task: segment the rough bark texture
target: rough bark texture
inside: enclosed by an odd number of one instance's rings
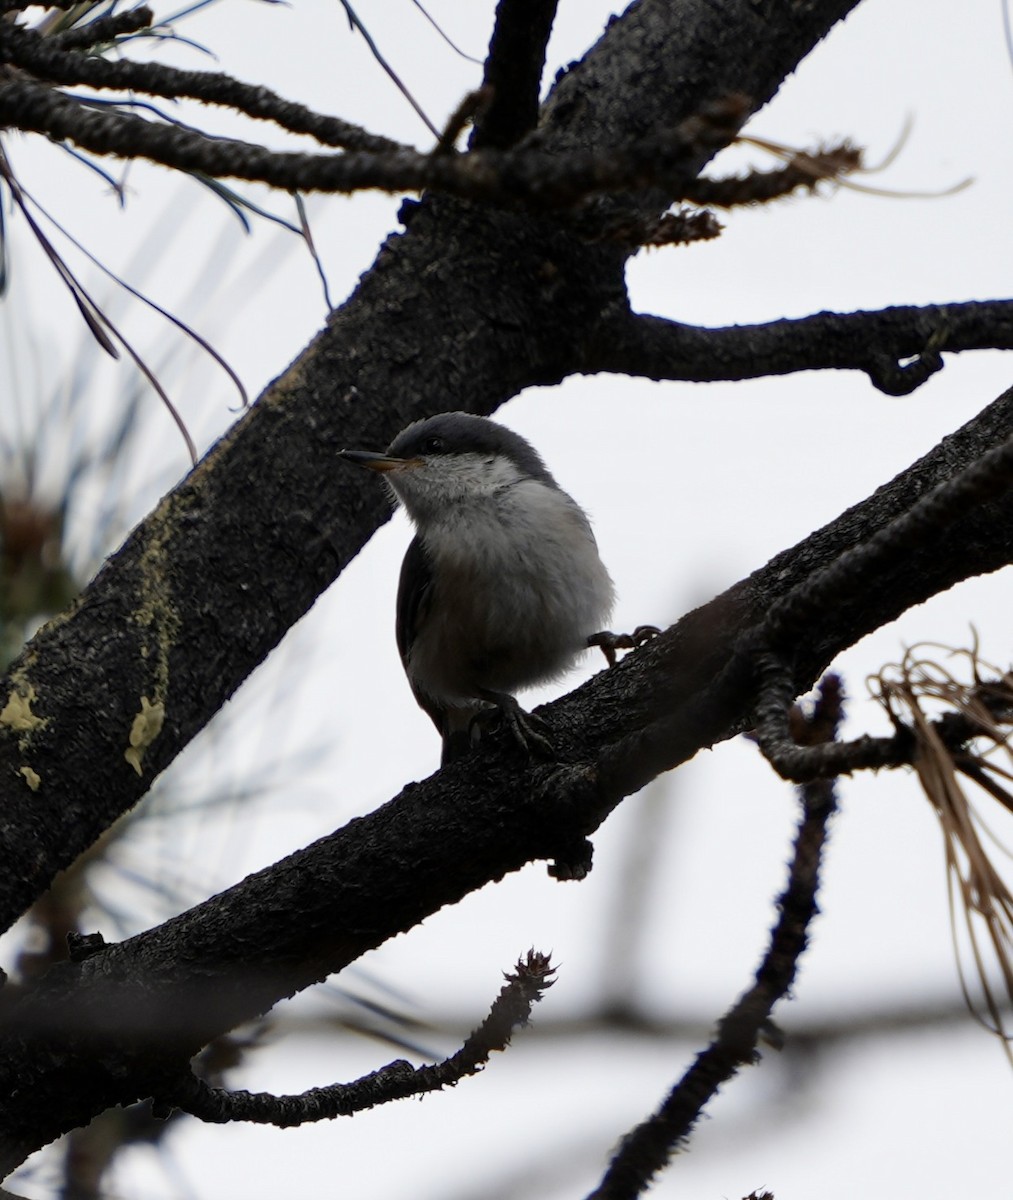
[[[482,754],[407,788],[386,806],[150,932],[49,973],[42,987],[9,1012],[0,1047],[3,1087],[18,1087],[4,1114],[0,1151],[12,1165],[30,1137],[44,1141],[106,1106],[159,1092],[210,1037],[349,963],[366,951],[483,884],[537,858],[579,858],[581,838],[594,831],[618,800],[654,774],[747,725],[754,697],[745,661],[740,672],[726,670],[775,600],[908,508],[912,501],[979,458],[982,450],[1004,440],[1013,420],[1013,393],[1009,393],[892,483],[676,626],[646,650],[547,709],[561,758],[555,765],[524,764],[508,740],[491,741]],[[901,558],[874,593],[843,594],[798,648],[795,665],[799,688],[811,682],[833,656],[863,633],[959,579],[1004,565],[1013,558],[1013,498],[942,530],[937,541]],[[661,747],[641,732],[661,719],[668,733]]]
[[[527,386],[556,382],[583,362],[582,337],[593,337],[599,315],[625,306],[622,250],[580,243],[562,224],[431,197],[413,213],[408,233],[390,238],[353,296],[259,402],[135,531],[69,613],[48,624],[15,665],[0,695],[31,703],[28,729],[0,725],[0,788],[6,871],[0,879],[0,914],[7,925],[107,827],[133,804],[337,575],[388,515],[383,497],[341,467],[335,453],[345,445],[383,445],[411,419],[451,408],[487,413]],[[616,21],[581,65],[558,82],[537,137],[546,149],[619,146],[658,127],[673,127],[709,101],[740,90],[758,106],[774,93],[784,76],[855,0],[760,6],[746,1],[676,4],[647,0]],[[161,729],[140,756],[140,775],[124,756],[146,701],[165,710]],[[663,195],[638,200],[647,209],[665,205]],[[38,790],[29,788],[23,767],[39,776]]]
[[[562,221],[483,209],[431,196],[412,212],[408,233],[391,238],[353,296],[243,420],[129,538],[73,609],[41,631],[3,686],[9,721],[0,720],[0,824],[5,852],[0,894],[8,923],[145,790],[338,574],[387,515],[383,499],[335,458],[345,445],[382,445],[410,419],[453,407],[487,414],[525,386],[558,380],[583,364],[600,319],[626,309],[620,249],[581,243]],[[1007,435],[1013,408],[1009,395],[895,481],[622,664],[547,710],[561,754],[558,764],[524,764],[510,745],[492,738],[482,754],[408,788],[392,803],[157,929],[51,972],[32,996],[7,998],[0,1044],[0,1166],[9,1170],[36,1148],[109,1106],[163,1091],[205,1040],[328,974],[447,903],[535,858],[549,858],[579,874],[586,838],[620,799],[658,772],[748,725],[755,695],[739,648],[776,600]],[[759,106],[852,2],[644,1],[611,26],[599,45],[558,83],[534,138],[552,150],[618,145],[679,121],[733,90]],[[1013,506],[1007,498],[959,522],[898,561],[873,592],[847,594],[814,621],[795,651],[795,680],[806,687],[839,650],[927,596],[1013,558]],[[654,212],[666,199],[655,193],[597,204]],[[162,706],[165,722],[144,725],[143,713]],[[39,775],[38,790],[29,788],[22,766]]]
[[[599,329],[600,336],[589,350],[588,369],[612,371],[659,380],[740,380],[819,369],[854,369],[864,371],[876,387],[890,395],[908,395],[943,366],[942,352],[986,348],[1013,348],[1013,304],[1009,301],[889,308],[873,312],[821,313],[797,319],[784,319],[760,325],[703,328],[630,312],[613,314]]]

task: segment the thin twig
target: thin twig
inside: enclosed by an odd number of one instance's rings
[[[736,176],[716,178],[702,176],[688,184],[686,198],[697,204],[726,208],[765,203],[788,196],[801,188],[812,192],[823,181],[840,183],[845,174],[862,170],[862,150],[843,140],[839,145],[826,147],[812,152],[798,151],[782,167],[769,171],[752,170]]]
[[[124,59],[113,61],[97,56],[68,52],[31,30],[19,27],[4,27],[0,33],[9,61],[48,81],[66,86],[82,85],[98,89],[118,89],[171,99],[191,99],[236,110],[253,119],[269,121],[293,133],[311,136],[322,145],[360,151],[391,153],[404,149],[401,144],[340,119],[318,113],[298,103],[284,99],[266,87],[249,85],[220,72],[184,71],[151,62],[141,63]]]
[[[549,956],[531,950],[518,962],[484,1020],[454,1055],[436,1064],[414,1068],[406,1060],[398,1060],[351,1083],[315,1088],[298,1095],[277,1096],[266,1093],[232,1092],[211,1087],[192,1074],[163,1097],[171,1105],[211,1123],[242,1121],[286,1127],[349,1115],[395,1100],[452,1087],[463,1078],[481,1071],[492,1052],[505,1050],[515,1030],[527,1023],[533,1006],[554,981]]]
[[[744,1066],[756,1062],[758,1041],[775,1006],[794,982],[799,958],[807,946],[809,925],[817,910],[816,898],[821,860],[829,820],[836,808],[832,781],[811,782],[800,789],[803,812],[794,846],[787,884],[778,901],[779,917],[754,982],[720,1021],[715,1039],[700,1055],[654,1114],[624,1137],[599,1186],[590,1195],[589,1200],[633,1200],[642,1193],[691,1131],[717,1090]],[[839,682],[832,675],[824,683],[812,725],[825,727],[834,736],[842,715]]]

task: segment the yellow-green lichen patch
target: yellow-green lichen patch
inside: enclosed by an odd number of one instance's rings
[[[140,657],[145,661],[153,692],[156,696],[164,697],[168,691],[170,655],[179,632],[180,620],[172,599],[168,576],[168,547],[174,531],[171,502],[166,500],[151,519],[152,533],[139,562],[139,596],[133,619],[137,625],[150,631],[154,640],[140,645]]]
[[[19,772],[24,778],[28,786],[33,792],[38,791],[41,784],[41,778],[37,772],[29,766],[25,765],[20,768]]]
[[[169,546],[176,526],[173,500],[167,497],[150,520],[151,533],[139,563],[138,597],[132,621],[140,628],[147,631],[139,640],[139,655],[144,667],[145,684],[150,694],[142,696],[140,709],[133,718],[124,757],[139,776],[143,774],[142,764],[146,748],[159,736],[165,719],[165,699],[168,692],[171,653],[180,628],[180,619],[173,602],[169,580]]]
[[[38,698],[32,684],[15,679],[13,688],[4,707],[0,712],[0,724],[7,727],[16,733],[29,733],[46,723],[44,719],[31,712],[31,704]]]
[[[165,717],[165,706],[161,701],[151,702],[147,696],[141,696],[141,710],[134,716],[129,735],[129,746],[123,756],[140,777],[142,773],[142,761],[146,749],[158,736],[163,726]]]

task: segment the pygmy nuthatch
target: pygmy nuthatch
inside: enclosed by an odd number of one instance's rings
[[[402,662],[417,702],[430,716],[443,737],[443,763],[461,756],[470,746],[477,716],[497,707],[522,747],[546,749],[547,741],[514,698],[515,691],[551,680],[564,672],[608,620],[615,594],[584,511],[556,482],[533,447],[518,434],[488,419],[452,411],[413,423],[395,438],[386,453],[345,450],[343,457],[382,474],[396,499],[402,502],[417,531],[402,564],[397,600],[396,636]]]

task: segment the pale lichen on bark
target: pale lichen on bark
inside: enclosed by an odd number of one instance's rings
[[[15,672],[11,678],[13,684],[5,705],[0,712],[0,726],[6,727],[16,736],[19,749],[22,753],[27,753],[34,731],[47,725],[47,720],[32,711],[32,704],[38,698],[34,687],[22,672]],[[41,783],[41,776],[30,766],[26,764],[17,769],[32,791],[37,791]]]
[[[142,768],[143,757],[146,749],[158,736],[164,723],[165,715],[165,705],[160,701],[153,702],[146,696],[142,696],[140,709],[133,719],[129,736],[129,745],[123,756],[139,776],[143,773]]]
[[[170,672],[170,655],[180,628],[180,618],[172,600],[167,567],[167,548],[174,526],[168,512],[171,499],[163,507],[140,561],[139,602],[134,615],[135,624],[151,632],[151,640],[141,641],[140,656],[149,666],[151,695],[143,694],[140,698],[140,706],[132,720],[124,757],[139,776],[143,773],[143,758],[146,750],[159,735],[164,724]]]

